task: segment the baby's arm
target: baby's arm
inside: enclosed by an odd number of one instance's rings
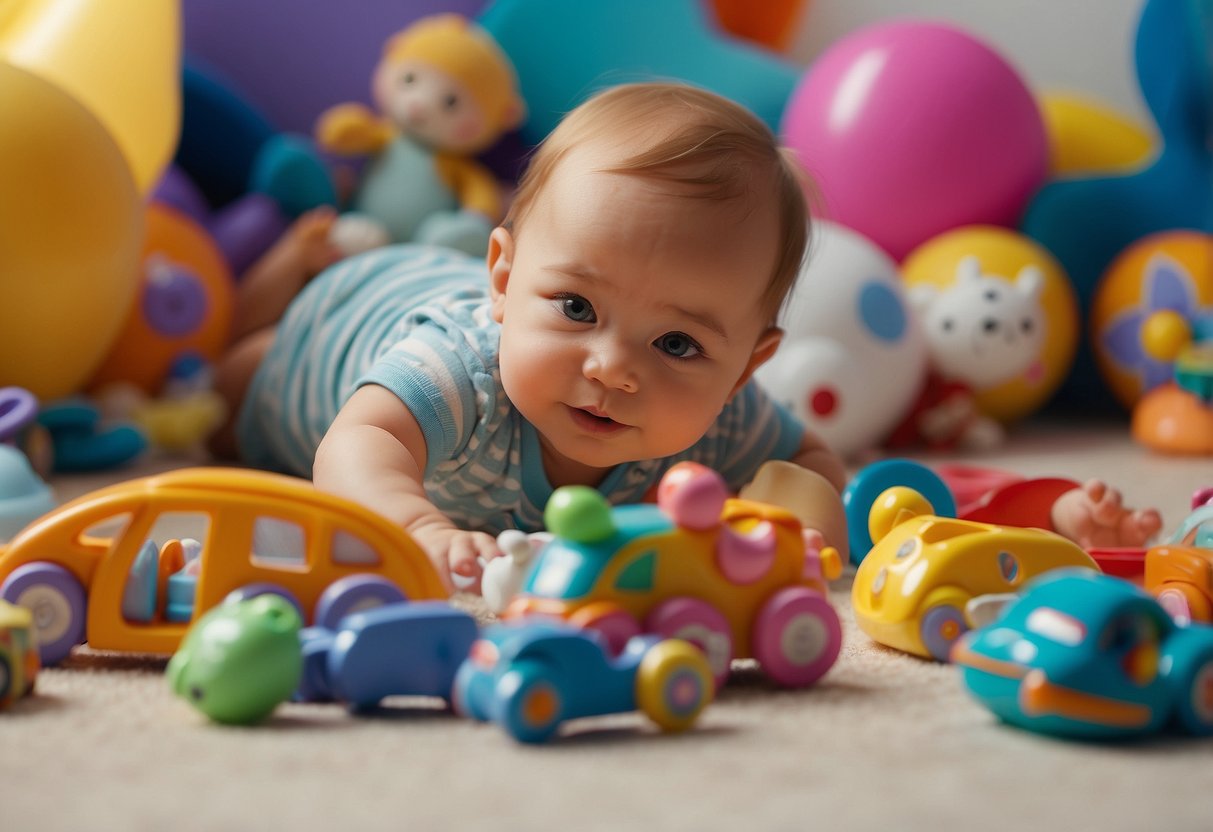
[[[494,538],[486,533],[461,531],[426,498],[423,483],[427,451],[420,425],[396,395],[384,388],[373,384],[360,387],[341,409],[318,448],[313,471],[314,484],[322,490],[349,498],[381,514],[408,531],[430,558],[447,588],[451,589],[451,573],[478,579],[480,571],[479,558],[489,559],[499,554]]]

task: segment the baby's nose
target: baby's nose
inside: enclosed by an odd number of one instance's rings
[[[587,355],[584,365],[584,372],[586,377],[596,381],[609,388],[621,390],[625,392],[635,392],[638,388],[638,378],[633,362],[626,349],[616,345],[601,345]]]

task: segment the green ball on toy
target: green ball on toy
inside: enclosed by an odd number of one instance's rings
[[[610,537],[615,531],[609,504],[596,489],[585,486],[565,486],[555,490],[545,507],[544,518],[548,530],[557,536],[569,540],[584,543],[600,542]]]

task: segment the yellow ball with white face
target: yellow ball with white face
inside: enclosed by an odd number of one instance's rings
[[[986,415],[1003,422],[1012,422],[1034,413],[1050,398],[1069,372],[1077,345],[1079,322],[1077,297],[1063,269],[1048,251],[1022,234],[995,226],[966,226],[937,236],[911,252],[902,265],[904,279],[925,334],[933,367],[949,380],[963,382],[973,390],[979,408]]]

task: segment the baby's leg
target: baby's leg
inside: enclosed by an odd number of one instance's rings
[[[272,324],[246,336],[233,344],[216,365],[213,382],[215,391],[222,396],[227,409],[225,421],[208,439],[208,448],[215,457],[222,459],[236,459],[240,455],[236,437],[236,424],[243,401],[254,375],[273,342],[276,328]]]
[[[340,252],[329,242],[329,234],[336,215],[331,208],[321,207],[301,215],[274,245],[245,273],[238,286],[231,337],[234,345],[244,338],[276,323],[294,298],[311,278],[340,258]]]

